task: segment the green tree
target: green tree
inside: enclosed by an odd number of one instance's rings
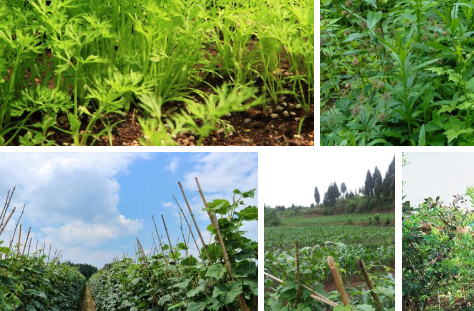
[[[342,197],[344,198],[346,191],[347,193],[347,188],[344,182],[343,183],[342,181],[340,190],[342,193]]]
[[[324,205],[328,205],[332,207],[333,207],[336,201],[340,196],[341,194],[335,181],[334,183],[329,186],[327,192],[325,193],[324,204]]]
[[[370,170],[368,170],[366,175],[365,186],[365,190],[364,194],[368,197],[372,195],[373,195],[373,186],[374,188],[373,178],[370,172]]]
[[[383,181],[382,176],[378,168],[376,166],[372,177],[373,178],[374,192],[378,202],[380,198],[380,194],[381,196],[383,192]]]
[[[320,202],[320,195],[317,187],[315,187],[315,190],[314,195],[315,201],[317,204],[318,206]]]
[[[390,199],[394,198],[395,192],[395,155],[386,173],[383,182],[383,190],[384,196],[386,199]]]

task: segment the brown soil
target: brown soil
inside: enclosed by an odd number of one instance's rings
[[[288,118],[278,112],[279,118],[272,118],[270,114],[275,113],[275,105],[270,105],[265,108],[261,106],[255,107],[243,112],[232,113],[230,117],[224,117],[223,120],[228,121],[236,131],[226,136],[222,130],[218,129],[202,140],[201,145],[206,146],[314,146],[314,102],[307,117],[302,108],[298,109],[295,102],[289,98],[280,104],[289,114]],[[114,146],[139,146],[139,140],[142,136],[141,128],[137,120],[141,113],[135,109],[124,117],[116,115],[109,115],[108,120],[110,124],[121,121],[112,131],[112,142]],[[196,146],[199,138],[190,133],[183,133],[178,135],[175,140],[179,146]],[[57,131],[49,138],[59,145],[68,146],[73,144],[72,137],[68,134]],[[101,136],[94,145],[109,146],[109,138],[106,136]],[[301,119],[306,116],[299,136],[298,127]],[[98,122],[94,132],[102,130],[102,125]],[[62,128],[68,129],[70,125],[66,122]],[[176,103],[179,108],[184,107],[182,103]]]
[[[86,287],[84,291],[84,295],[80,311],[96,311],[94,302],[90,293],[90,290],[88,285],[86,285]]]

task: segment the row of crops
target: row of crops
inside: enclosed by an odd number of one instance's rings
[[[51,249],[48,253],[44,247],[40,249],[36,246],[31,246],[32,239],[28,233],[25,238],[22,234],[21,224],[18,231],[18,222],[15,228],[15,232],[10,238],[8,243],[4,242],[2,234],[12,216],[15,212],[15,208],[9,211],[9,203],[14,192],[10,193],[0,216],[0,310],[7,311],[25,310],[30,311],[78,311],[86,281],[85,277],[80,273],[78,269],[67,264],[59,263],[57,256],[51,256]]]
[[[286,250],[294,247],[294,242],[297,241],[301,247],[307,246],[324,245],[326,241],[341,242],[345,244],[365,243],[385,241],[387,243],[393,244],[395,236],[395,231],[394,227],[356,226],[327,226],[281,227],[265,228],[265,246],[266,250],[270,250],[279,249]]]
[[[311,105],[314,99],[314,2],[306,0],[290,1],[274,0],[268,1],[250,0],[231,2],[223,0],[201,1],[169,0],[114,1],[62,0],[5,0],[0,9],[0,145],[56,145],[58,139],[77,145],[92,145],[104,140],[108,144],[113,144],[112,138],[118,125],[131,116],[134,123],[136,115],[142,135],[139,143],[146,145],[173,145],[177,134],[191,132],[199,143],[217,129],[229,134],[234,128],[224,117],[257,105],[274,108],[268,113],[274,118],[294,117],[288,111],[287,102],[304,112],[299,121],[302,126],[305,117],[312,117]]]
[[[324,224],[337,220],[342,216],[338,214],[337,219],[333,216],[323,216],[308,220],[313,226],[303,226],[273,227],[265,228],[265,310],[306,310],[362,310],[395,310],[395,281],[393,267],[395,260],[395,227],[381,226],[368,226],[326,225],[314,226],[317,222]],[[335,265],[339,271],[339,276],[335,277],[329,259],[334,259]],[[374,286],[371,291],[365,282],[368,277]],[[343,299],[344,295],[337,291],[343,287],[348,300]],[[337,278],[341,280],[340,288],[335,283]],[[289,217],[286,223],[293,223]],[[363,275],[364,270],[367,274],[367,278]]]
[[[211,310],[256,310],[258,302],[258,282],[257,275],[258,243],[245,237],[241,229],[243,221],[255,221],[258,217],[257,207],[249,206],[242,209],[242,198],[253,197],[254,191],[242,193],[236,189],[234,203],[218,199],[205,203],[212,223],[206,228],[212,236],[211,242],[199,248],[199,255],[189,254],[189,245],[184,242],[173,246],[171,242],[163,244],[160,238],[158,244],[153,246],[153,254],[148,257],[139,241],[137,241],[138,259],[124,258],[114,262],[92,276],[90,280],[90,289],[98,311],[163,310],[190,310],[194,311]],[[201,242],[198,237],[202,235],[196,225],[194,234],[196,246]],[[161,236],[157,225],[157,237]],[[191,213],[190,224],[194,218]]]

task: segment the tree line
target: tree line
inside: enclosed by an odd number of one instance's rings
[[[315,187],[314,194],[315,204],[311,204],[311,208],[318,206],[327,211],[334,211],[337,202],[346,201],[342,209],[347,212],[352,212],[359,211],[364,212],[376,209],[383,210],[393,205],[395,194],[395,158],[394,156],[383,178],[377,165],[372,173],[370,169],[367,171],[364,185],[350,190],[344,181],[338,186],[337,182],[332,182],[322,197],[322,203],[320,193],[318,187]],[[280,205],[275,206],[275,211],[296,210],[305,208],[308,206],[301,206],[292,204],[291,208]],[[355,203],[351,198],[357,198]],[[266,210],[270,206],[265,206]]]

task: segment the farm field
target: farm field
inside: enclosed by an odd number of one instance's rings
[[[321,5],[320,25],[321,35],[320,49],[321,71],[320,137],[322,145],[372,145],[448,146],[474,145],[472,112],[474,100],[473,53],[474,7],[472,1],[444,1],[440,2],[425,0],[402,1],[322,0]]]
[[[179,0],[104,1],[68,0],[2,0],[0,12],[0,145],[101,145],[127,146],[150,145],[314,145],[314,2],[307,0],[288,1],[278,0],[249,0],[234,2],[222,0],[191,1]]]
[[[301,226],[290,220],[294,217],[287,218],[287,223],[294,223],[291,227],[282,222],[283,226],[265,228],[265,272],[286,282],[279,284],[268,277],[265,281],[265,305],[267,310],[332,310],[329,306],[317,301],[314,297],[310,297],[311,292],[298,285],[298,280],[338,305],[342,302],[332,280],[331,271],[327,262],[328,256],[332,256],[342,274],[342,278],[350,303],[354,310],[376,310],[376,304],[370,295],[357,263],[359,259],[365,263],[371,279],[375,285],[375,289],[384,310],[390,309],[394,311],[395,297],[394,287],[395,237],[394,221],[387,225],[373,226],[368,226],[362,223],[344,224],[334,224],[335,220],[344,218],[366,217],[368,215],[349,215],[325,216],[306,216],[307,221]]]
[[[158,242],[147,253],[137,238],[137,256],[118,258],[93,275],[86,286],[86,278],[75,268],[61,262],[56,252],[51,257],[51,249],[37,249],[30,254],[31,239],[30,233],[22,240],[21,224],[18,234],[18,242],[8,247],[0,247],[1,266],[4,272],[0,286],[0,308],[5,311],[22,310],[41,310],[76,311],[81,305],[81,310],[113,311],[165,309],[184,310],[255,310],[258,302],[257,258],[258,242],[244,237],[240,228],[244,221],[254,221],[258,219],[257,207],[249,206],[242,208],[245,198],[253,198],[254,190],[243,192],[234,190],[235,198],[234,202],[218,199],[205,203],[209,210],[210,225],[208,229],[212,235],[212,242],[201,248],[198,257],[188,254],[189,244],[194,242],[196,246],[202,241],[201,230],[195,226],[196,237],[190,240],[191,226],[196,223],[192,215],[188,221],[183,211],[183,216],[188,224],[188,240],[183,231],[183,242],[173,245],[169,237],[167,225],[162,215],[162,222],[166,234],[162,241],[159,226],[155,226]],[[8,210],[11,196],[6,199],[5,207],[0,217],[1,222],[0,233],[10,220],[3,215],[15,214],[15,209]],[[11,240],[16,238],[16,233]]]
[[[387,219],[391,222],[395,221],[395,216],[393,213],[375,214],[367,213],[369,214],[350,214],[328,215],[324,217],[308,217],[308,215],[282,216],[281,219],[282,224],[289,226],[296,226],[329,225],[335,224],[339,225],[346,224],[350,222],[368,225],[384,225]]]

